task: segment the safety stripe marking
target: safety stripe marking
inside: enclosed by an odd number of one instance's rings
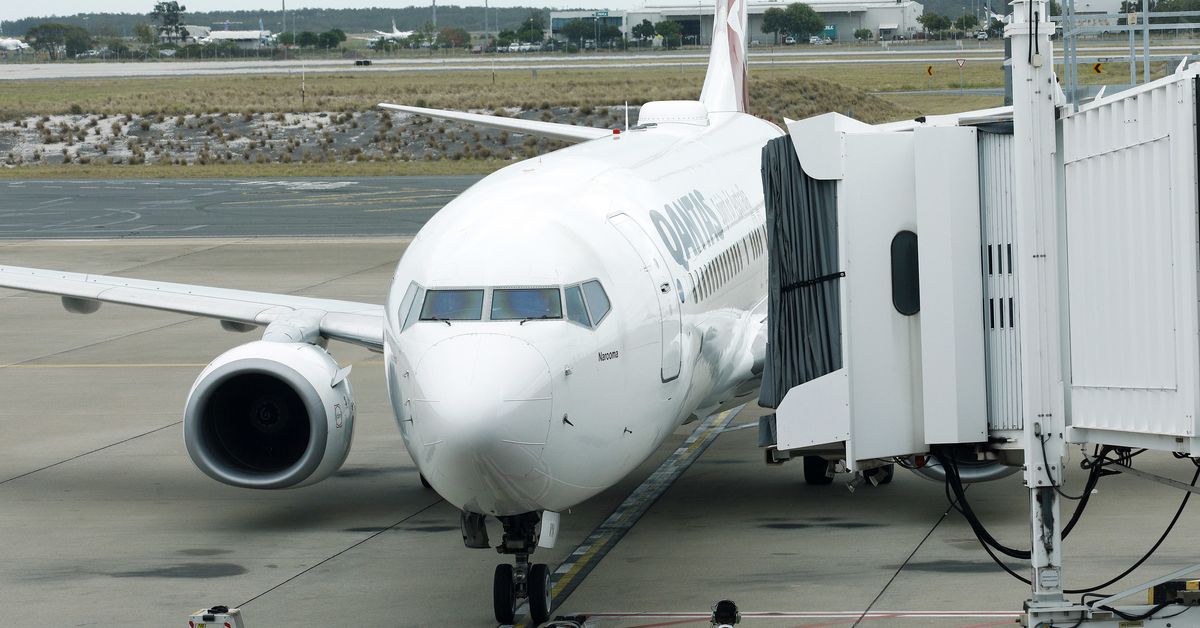
[[[744,404],[705,419],[679,447],[599,525],[586,538],[551,575],[552,602],[551,615],[575,590],[587,576],[678,478],[708,447],[742,408]],[[523,618],[515,625],[520,628],[529,627],[528,618]],[[527,603],[518,608],[518,614],[527,615],[528,609]]]
[[[867,619],[896,618],[961,618],[966,619],[977,618],[981,619],[1018,617],[1022,614],[1017,611],[872,611],[866,614]],[[819,619],[856,619],[863,614],[857,611],[744,611],[740,613],[743,618]],[[578,614],[591,618],[603,618],[614,619],[619,618],[686,619],[691,618],[706,619],[711,617],[711,613],[685,612],[582,612]]]

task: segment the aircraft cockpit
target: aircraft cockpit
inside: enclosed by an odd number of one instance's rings
[[[426,288],[414,283],[410,285],[400,306],[401,332],[420,322],[439,322],[451,325],[456,321],[516,321],[523,325],[529,322],[563,320],[591,329],[596,328],[607,316],[613,307],[601,282],[593,279],[563,286],[470,288]]]

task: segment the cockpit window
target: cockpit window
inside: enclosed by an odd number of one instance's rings
[[[539,288],[537,289],[493,289],[490,319],[497,320],[562,319],[562,305],[558,288]]]
[[[468,290],[427,290],[419,319],[423,321],[434,320],[482,320],[484,293],[483,289],[470,289]]]
[[[402,331],[412,325],[417,319],[416,312],[421,302],[422,293],[423,289],[415,282],[411,282],[403,298],[397,313],[397,315]]]
[[[599,281],[592,280],[582,284],[582,287],[586,301],[587,307],[594,325],[598,324],[607,314],[611,309],[610,303],[604,289]]]
[[[580,286],[570,286],[564,290],[564,294],[568,319],[587,327],[591,327],[591,322],[589,318],[583,298]]]

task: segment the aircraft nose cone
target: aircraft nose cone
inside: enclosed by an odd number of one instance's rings
[[[545,487],[546,475],[541,472],[541,454],[548,434],[552,409],[552,383],[547,363],[539,351],[521,339],[499,334],[466,334],[446,338],[429,348],[414,372],[413,426],[421,445],[419,463],[429,482],[445,497],[459,507],[470,506],[475,512],[518,513],[537,509],[537,501]]]

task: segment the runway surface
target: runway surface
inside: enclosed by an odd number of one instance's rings
[[[0,239],[27,238],[146,237],[337,236],[365,235],[376,236],[413,235],[441,206],[483,177],[477,176],[433,176],[425,177],[374,177],[358,179],[205,180],[0,181]]]
[[[0,63],[0,80],[54,80],[58,79],[228,75],[297,74],[304,72],[341,73],[550,70],[575,69],[620,69],[654,67],[707,66],[708,52],[678,52],[672,53],[557,55],[506,54],[502,55],[383,59],[373,59],[370,67],[355,66],[352,60],[265,60],[51,63]],[[1002,44],[970,41],[963,48],[924,46],[918,47],[902,44],[865,48],[791,48],[751,49],[747,61],[754,67],[799,65],[916,63],[953,64],[961,57],[973,62],[997,62],[1003,60]],[[1086,46],[1079,49],[1079,62],[1107,61],[1128,53],[1128,48],[1119,46]],[[1197,53],[1197,47],[1189,45],[1154,46],[1155,59],[1177,59]]]
[[[389,412],[380,357],[336,342],[330,348],[341,364],[351,364],[359,411],[354,447],[344,468],[327,482],[297,490],[252,492],[219,485],[192,467],[184,450],[179,422],[187,390],[204,365],[224,350],[257,337],[223,332],[215,321],[107,305],[91,316],[68,315],[55,297],[0,290],[0,429],[0,604],[31,626],[101,625],[150,626],[183,625],[188,612],[219,603],[243,606],[248,626],[491,626],[491,579],[497,553],[462,548],[457,512],[421,485]],[[1028,590],[989,562],[960,516],[948,511],[942,486],[898,470],[892,485],[847,491],[843,475],[830,487],[805,486],[799,464],[765,466],[752,427],[759,412],[752,404],[711,435],[711,445],[656,499],[647,499],[642,519],[611,544],[604,523],[698,427],[683,426],[625,482],[563,515],[558,547],[534,555],[554,567],[572,562],[603,542],[610,550],[576,578],[575,591],[560,602],[559,613],[593,615],[593,627],[706,626],[710,606],[729,597],[745,610],[745,626],[1009,626]],[[29,239],[0,241],[0,262],[380,303],[407,238],[135,238],[112,240]],[[1181,498],[1176,490],[1134,478],[1106,478],[1067,547],[1068,586],[1097,583],[1135,561],[1165,526]],[[970,488],[974,508],[996,536],[1011,546],[1028,545],[1027,494],[1018,477]],[[1192,534],[1200,527],[1200,512],[1188,510],[1156,558],[1126,582],[1174,570],[1196,560]],[[1192,465],[1153,455],[1140,467],[1186,480]],[[1078,452],[1072,454],[1068,492],[1079,490]]]

